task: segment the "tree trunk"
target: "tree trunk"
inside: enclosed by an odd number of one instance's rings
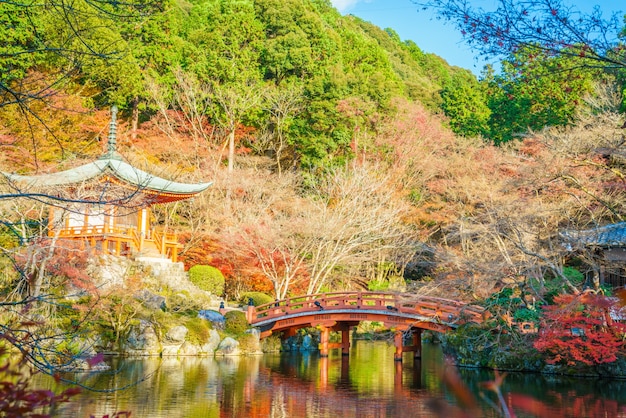
[[[232,173],[234,168],[235,145],[235,131],[234,127],[233,127],[230,132],[229,137],[229,142],[228,163],[228,173]]]

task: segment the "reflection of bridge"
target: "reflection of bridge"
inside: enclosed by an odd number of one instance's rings
[[[411,351],[418,357],[421,352],[421,331],[425,329],[440,332],[444,332],[467,322],[482,322],[485,311],[479,307],[452,300],[407,294],[374,292],[341,292],[298,296],[255,307],[249,305],[247,313],[248,322],[261,330],[261,338],[265,338],[275,332],[282,331],[286,337],[293,335],[302,327],[318,327],[321,331],[320,351],[322,356],[327,356],[330,348],[341,348],[343,354],[347,355],[349,351],[349,329],[362,321],[375,321],[384,323],[387,327],[396,331],[394,340],[396,348],[395,359],[401,362],[402,352]],[[403,334],[413,329],[413,346],[403,347]],[[342,331],[342,343],[333,343],[329,342],[330,331]]]

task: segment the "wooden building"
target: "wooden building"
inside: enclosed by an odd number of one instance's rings
[[[51,174],[28,176],[13,174],[4,175],[18,190],[39,191],[56,199],[57,204],[49,205],[48,236],[74,240],[89,244],[98,251],[123,256],[148,256],[166,258],[176,262],[180,247],[175,232],[151,225],[151,206],[191,198],[209,187],[211,183],[188,184],[171,181],[139,169],[124,161],[116,149],[116,117],[117,109],[113,107],[108,139],[107,152],[95,161],[67,170]]]
[[[580,253],[589,265],[588,279],[592,283],[594,274],[598,275],[599,282],[614,288],[626,287],[626,221],[614,224],[583,230],[566,232],[561,234],[568,250]]]

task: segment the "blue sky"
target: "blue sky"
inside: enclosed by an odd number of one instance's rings
[[[476,60],[476,54],[463,43],[461,36],[452,25],[435,20],[433,12],[421,10],[409,0],[331,0],[334,6],[343,14],[352,14],[383,28],[392,28],[397,32],[402,40],[413,40],[423,51],[434,53],[442,57],[451,64],[472,70],[475,74],[479,74],[486,61]],[[564,2],[584,11],[590,11],[594,5],[599,5],[606,17],[615,11],[626,11],[626,0],[564,0]],[[489,10],[498,2],[494,0],[470,0],[474,5]]]

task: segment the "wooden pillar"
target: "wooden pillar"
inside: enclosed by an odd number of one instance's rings
[[[178,247],[175,245],[173,245],[172,250],[172,254],[171,258],[173,262],[177,262],[178,258]]]
[[[324,390],[327,389],[328,383],[328,371],[329,361],[328,357],[322,356],[320,359],[320,380],[319,387],[320,385],[320,390]]]
[[[348,356],[350,351],[350,332],[349,327],[345,327],[345,328],[341,330],[341,336],[342,352],[342,356]]]
[[[256,309],[254,305],[250,304],[248,304],[246,314],[246,318],[248,322],[248,323],[252,323],[253,319],[255,319],[256,313]]]
[[[394,343],[395,347],[394,360],[398,362],[402,362],[403,344],[403,331],[396,331],[394,337]]]
[[[89,221],[89,209],[87,206],[83,215],[83,219],[82,232],[83,234],[87,233],[88,229]]]
[[[330,328],[329,328],[325,326],[320,326],[321,330],[320,342],[319,346],[320,354],[321,357],[328,357],[329,351]]]
[[[422,329],[418,328],[414,328],[413,331],[413,340],[414,358],[417,359],[421,359],[422,343]]]
[[[341,382],[346,382],[344,383],[350,384],[350,372],[349,365],[350,367],[349,361],[351,360],[347,357],[342,357],[341,362],[341,375],[340,373]]]
[[[48,234],[49,238],[54,236],[54,218],[55,214],[54,207],[51,206],[49,209],[48,222]]]
[[[400,361],[396,361],[395,363],[394,378],[394,388],[396,393],[402,393],[402,377],[403,369],[402,362]]]

